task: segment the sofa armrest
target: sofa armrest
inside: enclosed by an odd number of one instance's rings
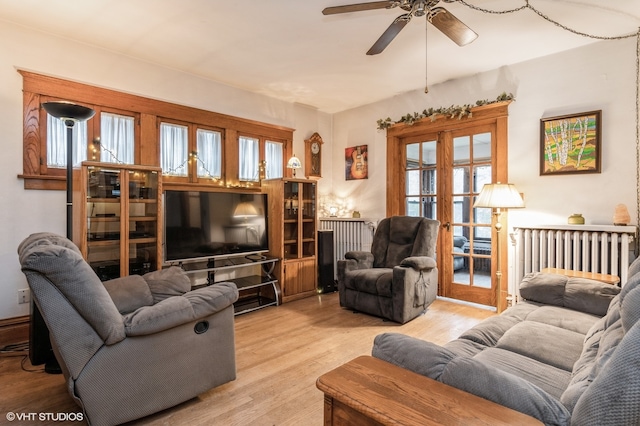
[[[435,268],[437,265],[435,259],[427,256],[415,256],[406,258],[401,262],[400,266],[408,266],[414,269],[419,270],[426,270]]]
[[[568,277],[563,275],[547,273],[531,273],[524,277],[520,285],[520,294],[524,299],[540,303],[564,307],[604,317],[607,311],[611,301],[620,291],[620,287],[594,280],[584,278]]]
[[[151,306],[144,306],[127,315],[123,316],[126,336],[138,336],[156,333],[193,321],[197,321],[221,311],[233,304],[238,299],[238,290],[234,283],[225,282],[188,292],[181,296],[175,296],[167,298]]]
[[[356,263],[356,269],[368,269],[373,267],[374,258],[372,253],[365,251],[350,251],[346,252],[344,256],[346,260],[354,260]]]

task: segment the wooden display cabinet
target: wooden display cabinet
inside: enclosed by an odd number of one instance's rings
[[[270,253],[274,256],[282,259],[275,272],[281,287],[282,301],[285,302],[317,294],[317,190],[315,181],[303,179],[277,179],[262,181],[268,195],[269,211],[269,235]]]
[[[73,241],[80,249],[83,256],[101,279],[106,280],[134,274],[142,274],[159,269],[161,265],[161,220],[162,216],[161,203],[161,169],[158,167],[91,162],[83,162],[79,168],[74,169],[73,218]]]

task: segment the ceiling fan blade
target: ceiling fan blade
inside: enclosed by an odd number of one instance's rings
[[[329,7],[322,10],[323,15],[328,15],[361,11],[379,9],[396,7],[397,2],[391,1],[377,1],[375,2],[361,3],[341,6]]]
[[[385,31],[374,44],[369,50],[366,54],[369,55],[375,55],[381,53],[407,24],[411,18],[411,14],[407,13],[399,16],[394,21]]]
[[[464,46],[474,41],[479,36],[477,34],[452,14],[445,9],[440,7],[435,7],[430,10],[427,18],[432,25],[433,25],[453,41],[460,46]]]

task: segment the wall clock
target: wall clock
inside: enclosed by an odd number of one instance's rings
[[[310,138],[305,140],[305,175],[309,178],[320,178],[321,176],[322,147],[323,143],[322,139],[316,131]]]

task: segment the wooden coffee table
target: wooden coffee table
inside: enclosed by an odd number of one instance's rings
[[[361,356],[319,377],[317,381],[317,387],[324,392],[324,425],[362,425],[366,426],[391,425],[518,425],[543,425],[538,420],[508,408],[370,356]]]

